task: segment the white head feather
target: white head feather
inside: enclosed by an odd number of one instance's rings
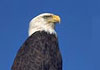
[[[32,19],[29,25],[29,36],[36,32],[37,31],[46,31],[48,33],[52,34],[56,34],[56,32],[54,28],[54,24],[55,26],[54,22],[48,22],[45,18],[44,20],[43,16],[53,15],[52,16],[55,14],[48,13],[45,13],[41,14]],[[49,19],[48,18],[48,20],[49,20]]]

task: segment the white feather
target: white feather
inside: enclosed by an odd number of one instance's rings
[[[56,32],[54,28],[54,23],[49,23],[42,17],[45,15],[54,15],[50,13],[43,13],[45,14],[40,14],[40,15],[32,19],[29,25],[29,36],[36,32],[37,31],[46,31],[48,33],[52,34],[56,34]]]

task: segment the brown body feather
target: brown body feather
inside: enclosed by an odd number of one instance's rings
[[[11,70],[62,70],[62,59],[59,48],[58,43],[57,37],[53,34],[48,34],[47,32],[43,31],[39,32],[41,31],[36,31],[38,32],[33,33],[25,42],[21,47],[18,52],[16,56],[13,64]]]

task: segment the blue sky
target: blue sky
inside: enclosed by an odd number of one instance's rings
[[[60,24],[56,26],[56,30],[59,38],[59,42],[60,48],[62,54],[63,60],[63,70],[100,70],[100,0],[0,0],[0,70],[10,70],[10,68],[13,62],[15,56],[18,50],[22,44],[27,39],[28,35],[28,28],[29,22],[32,18],[41,13],[48,12],[60,15],[62,20]]]

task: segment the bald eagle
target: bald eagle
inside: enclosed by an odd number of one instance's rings
[[[60,22],[60,17],[54,14],[48,13],[44,13],[42,14],[41,14],[32,19],[29,26],[29,37],[27,39],[18,51],[13,63],[12,68],[11,66],[11,70],[62,70],[62,57],[58,46],[58,42],[57,35],[55,29],[55,24],[59,22]]]

